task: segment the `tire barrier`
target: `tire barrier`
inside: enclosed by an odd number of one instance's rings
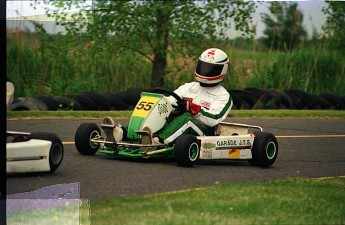
[[[80,95],[90,99],[95,103],[96,110],[107,111],[111,110],[111,108],[110,104],[106,98],[100,94],[96,93],[97,92],[93,92],[87,91],[89,92],[84,92],[80,93]]]
[[[91,91],[84,91],[78,94],[71,94],[64,96],[45,96],[41,95],[33,97],[21,97],[14,100],[8,110],[13,111],[18,111],[25,110],[29,111],[66,110],[85,110],[98,111],[121,110],[133,110],[140,97],[141,92],[146,91],[140,88],[130,88],[125,91],[119,92],[103,92],[99,93]],[[249,87],[242,90],[238,89],[232,89],[228,90],[233,100],[233,109],[320,109],[345,110],[345,96],[339,96],[329,93],[323,93],[319,95],[312,95],[302,91],[293,89],[287,89],[283,91],[275,89],[266,89]]]
[[[34,98],[28,97],[19,97],[21,98],[14,99],[11,105],[8,110],[13,111],[44,111],[48,110],[48,108],[46,104],[41,101]]]
[[[82,108],[81,104],[77,101],[71,98],[64,96],[56,96],[51,98],[58,103],[58,110],[82,110]]]

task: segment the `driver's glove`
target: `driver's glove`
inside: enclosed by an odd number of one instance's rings
[[[192,115],[196,115],[200,112],[201,108],[201,106],[192,102],[187,101],[186,104],[187,102],[186,106],[186,110],[190,112]]]
[[[173,106],[177,107],[178,106],[177,101],[173,96],[170,96],[166,97],[169,103]]]

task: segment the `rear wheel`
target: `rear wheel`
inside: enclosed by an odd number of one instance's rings
[[[273,134],[265,132],[254,132],[255,138],[254,143],[252,149],[252,159],[248,160],[248,162],[252,165],[262,167],[268,167],[272,165],[275,161],[277,157],[278,153],[278,143],[275,136]]]
[[[91,139],[95,138],[96,136],[100,136],[101,134],[100,128],[94,123],[84,123],[79,126],[76,132],[75,137],[75,145],[77,149],[78,152],[84,155],[94,155],[98,150],[100,146],[98,144],[91,142]]]
[[[194,162],[198,159],[200,147],[197,139],[195,136],[188,134],[182,134],[176,141],[176,143],[174,147],[174,158],[176,162],[179,166],[189,167],[193,166]]]
[[[64,148],[60,138],[55,134],[53,133],[38,132],[34,132],[30,134],[28,139],[36,139],[49,141],[52,143],[49,154],[49,158],[50,172],[54,172],[60,165],[62,161],[64,153]]]

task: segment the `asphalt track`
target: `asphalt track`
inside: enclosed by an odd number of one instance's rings
[[[64,143],[65,151],[63,162],[55,173],[43,173],[12,175],[7,175],[7,195],[33,191],[43,187],[57,184],[80,183],[80,195],[82,199],[98,200],[115,198],[123,196],[138,195],[176,191],[210,186],[222,183],[256,182],[291,177],[320,177],[345,176],[345,119],[297,119],[293,118],[281,119],[256,119],[228,118],[227,121],[257,125],[262,126],[264,130],[276,134],[279,145],[279,154],[275,163],[272,167],[265,169],[251,166],[245,161],[224,160],[220,161],[201,161],[191,168],[178,167],[173,160],[157,158],[135,160],[115,159],[98,153],[94,156],[83,156],[77,152],[73,143],[75,131],[81,123],[90,122],[101,123],[101,119],[24,119],[7,121],[7,130],[27,132],[52,132],[58,134]],[[126,125],[126,120],[115,121]]]

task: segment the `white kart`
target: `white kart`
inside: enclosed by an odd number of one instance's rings
[[[262,127],[244,124],[222,122],[216,128],[212,128],[212,135],[208,136],[195,136],[188,134],[183,134],[176,140],[176,144],[162,144],[154,142],[150,133],[146,131],[145,127],[152,131],[153,136],[164,126],[166,122],[172,120],[179,115],[178,109],[183,110],[185,102],[177,95],[172,91],[161,88],[157,88],[151,91],[154,93],[143,92],[140,99],[135,108],[131,117],[128,127],[128,132],[121,142],[116,142],[111,134],[116,124],[100,124],[106,136],[102,136],[100,128],[94,123],[85,123],[80,125],[75,135],[75,144],[78,152],[84,155],[94,155],[99,149],[101,153],[119,158],[145,158],[156,155],[161,155],[173,158],[179,166],[191,167],[197,160],[230,159],[246,160],[252,165],[262,167],[270,167],[275,161],[278,154],[278,144],[274,135],[263,131]],[[165,95],[170,95],[177,99],[178,105],[174,111],[172,106]],[[249,130],[257,130],[250,133]]]
[[[23,132],[7,131],[6,156],[6,167],[7,173],[49,172],[54,172],[60,165],[62,161],[64,152],[64,148],[62,143],[60,139],[56,134],[50,133],[39,132],[29,133]]]

